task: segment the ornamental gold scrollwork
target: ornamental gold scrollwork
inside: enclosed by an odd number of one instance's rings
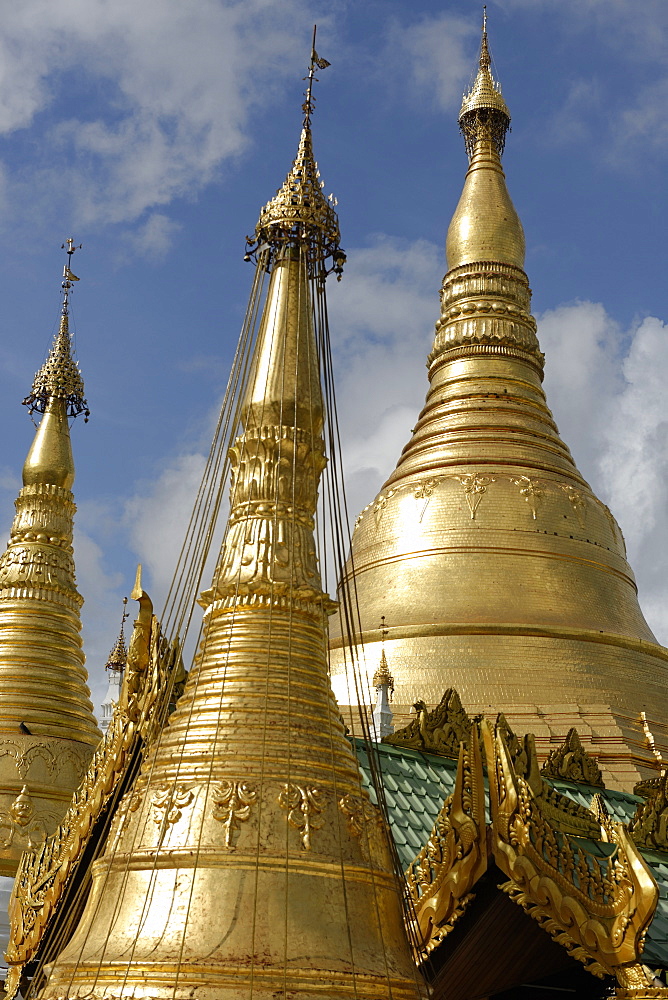
[[[635,844],[650,850],[668,851],[668,772],[664,771],[659,780],[650,787],[646,801],[639,803],[635,813],[628,826],[628,831]]]
[[[424,701],[419,700],[413,706],[418,716],[405,727],[388,736],[383,737],[382,742],[393,745],[422,750],[458,759],[460,742],[468,742],[471,731],[472,721],[464,709],[456,689],[449,688],[445,692],[438,706],[429,711]]]
[[[346,818],[349,831],[355,836],[360,837],[370,824],[382,822],[382,815],[379,807],[375,805],[366,797],[358,796],[348,793],[339,800],[339,807]]]
[[[608,821],[599,827],[599,852],[587,851],[585,842],[569,833],[560,833],[542,814],[529,783],[516,772],[502,731],[485,720],[482,724],[490,786],[491,837],[493,854],[497,865],[509,880],[499,887],[589,971],[597,976],[616,975],[621,986],[630,976],[642,975],[639,959],[645,935],[658,901],[658,889],[650,872],[622,825]]]
[[[415,499],[424,501],[420,509],[418,520],[421,524],[431,497],[438,482],[438,478],[431,478],[418,483],[413,494]]]
[[[580,491],[569,485],[564,484],[560,484],[560,488],[564,493],[569,501],[577,518],[579,524],[581,528],[585,528],[586,503]]]
[[[578,783],[585,783],[593,786],[604,787],[603,777],[596,760],[586,751],[582,745],[577,729],[573,727],[568,732],[562,744],[550,752],[541,770],[541,774],[546,777],[569,780]]]
[[[92,759],[60,825],[37,849],[25,851],[20,861],[10,905],[10,938],[6,956],[9,965],[8,994],[9,1000],[16,995],[23,965],[34,957],[55,913],[67,885],[74,876],[106,804],[117,789],[130,764],[142,750],[139,734],[147,735],[164,722],[171,680],[180,662],[180,650],[177,642],[168,646],[163,639],[148,596],[141,588],[141,579],[139,571],[132,596],[140,602],[140,610],[134,629],[119,698],[107,731]],[[124,798],[110,831],[112,837],[119,837],[128,815],[138,807],[141,798],[131,791]]]
[[[149,796],[152,820],[160,829],[160,834],[163,835],[168,826],[175,824],[180,820],[183,814],[183,810],[193,802],[194,798],[192,787],[177,783],[169,784],[160,783],[150,789]]]
[[[511,477],[510,481],[519,488],[520,494],[528,504],[534,521],[537,517],[537,512],[538,506],[545,496],[544,491],[536,480],[526,476],[522,476],[515,478]]]
[[[409,892],[413,901],[421,948],[428,955],[452,929],[474,896],[471,890],[487,869],[484,780],[478,725],[473,723],[469,743],[461,742],[454,789],[443,805],[426,844],[407,869],[406,876]]]
[[[281,790],[278,800],[280,806],[287,811],[287,820],[289,824],[298,830],[303,847],[306,851],[311,849],[311,831],[321,828],[324,824],[324,818],[320,815],[324,805],[322,791],[316,787],[286,783]]]
[[[490,483],[495,482],[494,477],[474,473],[460,476],[453,476],[460,484],[464,490],[465,496],[470,512],[471,520],[475,520],[477,509]]]
[[[213,804],[213,818],[223,824],[224,834],[224,845],[227,849],[234,850],[235,846],[232,842],[232,833],[240,829],[240,823],[249,819],[251,812],[251,808],[257,798],[257,787],[245,780],[239,781],[224,780],[213,786],[211,792]]]

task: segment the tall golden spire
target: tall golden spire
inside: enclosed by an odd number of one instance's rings
[[[23,486],[16,501],[16,513],[7,549],[0,559],[0,874],[13,874],[23,848],[41,841],[58,824],[100,738],[90,702],[80,634],[79,612],[82,602],[75,583],[72,539],[74,504],[70,490],[75,476],[67,417],[87,410],[81,376],[72,355],[68,326],[69,296],[74,279],[69,263],[75,248],[68,240],[68,261],[63,274],[63,303],[60,326],[45,364],[35,377],[31,393],[23,402],[43,415],[23,468]]]
[[[325,622],[332,603],[322,589],[313,534],[318,485],[324,465],[323,408],[313,298],[323,293],[326,272],[341,266],[336,217],[311,179],[317,175],[307,121],[295,164],[278,196],[263,209],[249,252],[271,275],[241,408],[241,422],[230,450],[232,473],[228,526],[211,588],[201,598],[206,609],[202,643],[181,698],[119,810],[104,857],[96,863],[89,904],[70,943],[58,959],[41,997],[105,997],[111,995],[230,1000],[240,997],[373,997],[417,1000],[419,991],[402,921],[400,899],[381,815],[361,787],[359,770],[329,686]]]
[[[641,613],[619,526],[580,475],[548,409],[542,386],[543,363],[532,315],[522,227],[507,190],[500,159],[511,116],[491,72],[487,31],[484,23],[478,72],[471,90],[464,96],[459,121],[469,159],[463,191],[448,230],[446,247],[448,270],[443,282],[440,315],[428,364],[430,385],[425,405],[394,471],[358,520],[345,579],[355,578],[370,679],[378,659],[376,623],[382,611],[391,623],[386,643],[395,681],[394,720],[420,699],[437,705],[445,688],[456,687],[469,711],[504,710],[515,729],[535,731],[543,754],[574,725],[591,734],[600,765],[609,780],[629,789],[654,762],[644,743],[638,715],[645,708],[657,722],[664,747],[668,736],[663,720],[668,716],[668,652],[657,644]],[[345,702],[343,649],[347,642],[336,617],[330,625],[334,692]]]

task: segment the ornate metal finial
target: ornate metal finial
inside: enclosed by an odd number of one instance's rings
[[[310,121],[315,105],[315,99],[312,92],[312,86],[314,81],[319,82],[315,74],[316,68],[323,70],[331,65],[328,61],[318,56],[315,46],[316,39],[317,25],[314,25],[310,63],[308,73],[304,79],[308,81],[307,89],[305,95],[305,100],[302,109],[304,113],[303,128],[310,128]]]
[[[64,266],[61,284],[63,295],[59,330],[55,337],[47,359],[35,376],[30,394],[23,400],[23,404],[29,407],[30,414],[37,412],[44,413],[50,400],[54,398],[60,398],[66,401],[67,415],[74,418],[82,412],[87,423],[90,413],[84,394],[84,385],[78,364],[72,356],[72,347],[69,329],[69,305],[71,289],[79,279],[71,270],[71,260],[74,253],[81,248],[81,244],[76,246],[72,238],[68,238],[60,247],[68,252],[67,262]]]
[[[388,668],[385,650],[385,639],[388,633],[385,623],[385,616],[381,616],[381,651],[380,664],[373,677],[373,686],[376,691],[376,702],[373,713],[373,722],[378,738],[383,739],[394,732],[393,715],[390,705],[394,691],[394,679]]]
[[[105,666],[105,670],[117,673],[122,673],[125,668],[127,657],[127,649],[124,631],[124,624],[129,615],[127,608],[128,599],[124,596],[123,601],[123,610],[121,624],[119,634],[112,648]]]
[[[470,91],[464,95],[459,118],[460,128],[464,138],[468,155],[471,157],[477,142],[482,139],[491,140],[500,156],[505,146],[505,136],[510,127],[511,118],[506,104],[502,96],[500,84],[493,77],[491,71],[491,60],[487,32],[487,11],[484,5],[483,11],[481,43],[478,72]]]
[[[316,29],[315,26],[308,74],[304,79],[308,81],[302,110],[304,114],[302,130],[298,150],[292,167],[277,195],[262,208],[253,238],[248,236],[245,260],[255,259],[259,251],[269,250],[276,252],[290,246],[306,246],[312,275],[317,272],[320,277],[332,271],[340,278],[346,257],[340,246],[340,234],[337,214],[334,207],[337,203],[336,198],[331,194],[326,198],[322,190],[324,186],[313,153],[311,131],[311,119],[315,105],[312,83],[317,82],[316,69],[325,69],[331,64],[319,56],[315,48]],[[323,269],[322,264],[331,259],[331,267]]]

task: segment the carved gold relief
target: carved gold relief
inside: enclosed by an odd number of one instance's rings
[[[550,752],[540,772],[546,777],[560,778],[576,782],[586,783],[595,786],[604,787],[602,774],[595,759],[585,750],[581,743],[577,729],[573,727],[569,731],[563,743],[558,747]]]
[[[522,476],[517,478],[511,478],[511,482],[515,484],[519,489],[520,494],[528,504],[534,521],[537,517],[537,510],[540,503],[544,497],[544,490],[539,486],[538,481],[526,476]]]
[[[453,476],[462,485],[470,512],[471,520],[475,520],[476,512],[482,498],[487,491],[487,486],[496,480],[492,477],[474,473],[461,476]]]
[[[57,817],[52,813],[37,812],[26,785],[24,785],[20,792],[13,801],[6,812],[0,812],[0,848],[6,848],[17,842],[24,848],[31,850],[40,846],[46,838],[48,830],[53,828]]]
[[[222,823],[225,831],[224,846],[233,851],[235,846],[232,842],[232,833],[240,828],[240,823],[249,819],[252,805],[257,799],[257,787],[247,781],[234,781],[226,780],[214,785],[211,790],[213,805],[213,817]]]
[[[648,796],[646,801],[639,803],[635,813],[629,824],[628,831],[633,840],[637,845],[651,850],[668,851],[668,772],[665,772],[655,784],[648,788]]]
[[[430,712],[423,700],[418,701],[413,705],[418,717],[402,729],[382,739],[382,743],[418,749],[455,758],[459,755],[459,746],[462,741],[466,742],[470,739],[471,720],[462,705],[459,696],[455,690],[450,688],[446,690],[438,706]]]
[[[630,968],[635,968],[643,946],[644,936],[658,901],[658,890],[650,872],[621,824],[606,822],[599,830],[598,841],[610,844],[605,854],[588,852],[580,840],[567,833],[560,834],[543,816],[527,781],[516,772],[502,731],[484,721],[483,730],[490,783],[490,807],[492,822],[492,849],[496,863],[509,880],[500,887],[594,975],[618,974],[621,981]]]
[[[184,809],[193,802],[194,796],[192,787],[179,784],[164,785],[156,784],[151,790],[150,797],[152,821],[164,832],[168,826],[178,822],[182,816]]]
[[[311,831],[321,828],[324,824],[324,818],[320,814],[323,808],[323,792],[315,787],[288,783],[283,786],[278,799],[280,806],[287,811],[287,819],[289,824],[299,831],[303,849],[311,850]]]
[[[480,742],[477,724],[472,725],[469,744],[461,742],[454,790],[446,800],[436,820],[428,841],[407,870],[406,875],[409,891],[414,904],[421,946],[428,955],[450,931],[474,896],[470,891],[487,869],[485,822],[485,795]]]

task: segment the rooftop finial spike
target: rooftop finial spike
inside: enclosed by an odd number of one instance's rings
[[[334,208],[337,202],[333,195],[325,196],[322,190],[324,186],[313,153],[311,130],[311,117],[314,109],[313,82],[317,80],[316,69],[325,69],[331,64],[319,56],[315,48],[316,30],[314,26],[309,72],[305,78],[308,83],[302,108],[304,115],[300,140],[293,166],[275,197],[262,208],[254,237],[247,237],[245,260],[253,260],[260,250],[278,252],[287,246],[305,246],[308,250],[309,275],[316,271],[322,276],[333,271],[339,279],[346,257],[340,246],[340,235],[337,215]],[[329,268],[324,265],[331,260]]]
[[[125,638],[124,627],[125,622],[129,616],[127,609],[128,598],[124,596],[123,601],[123,610],[120,630],[117,638],[112,648],[105,666],[105,670],[120,673],[124,672],[127,656],[127,650]]]
[[[78,364],[72,356],[72,347],[69,329],[69,300],[73,283],[80,280],[71,270],[71,257],[82,245],[75,246],[73,238],[68,238],[61,246],[68,254],[67,262],[64,266],[61,285],[63,292],[60,325],[46,361],[36,374],[29,395],[23,400],[23,404],[29,407],[29,412],[45,412],[51,399],[65,399],[67,416],[73,418],[83,412],[86,423],[90,414],[84,392],[84,384]]]
[[[317,68],[323,70],[331,65],[328,61],[318,56],[315,46],[317,29],[317,25],[314,25],[309,69],[307,75],[304,79],[308,80],[307,89],[305,95],[305,99],[302,109],[304,112],[303,128],[309,128],[311,116],[313,112],[315,104],[315,99],[312,92],[313,88],[313,81],[318,82],[315,72]]]

